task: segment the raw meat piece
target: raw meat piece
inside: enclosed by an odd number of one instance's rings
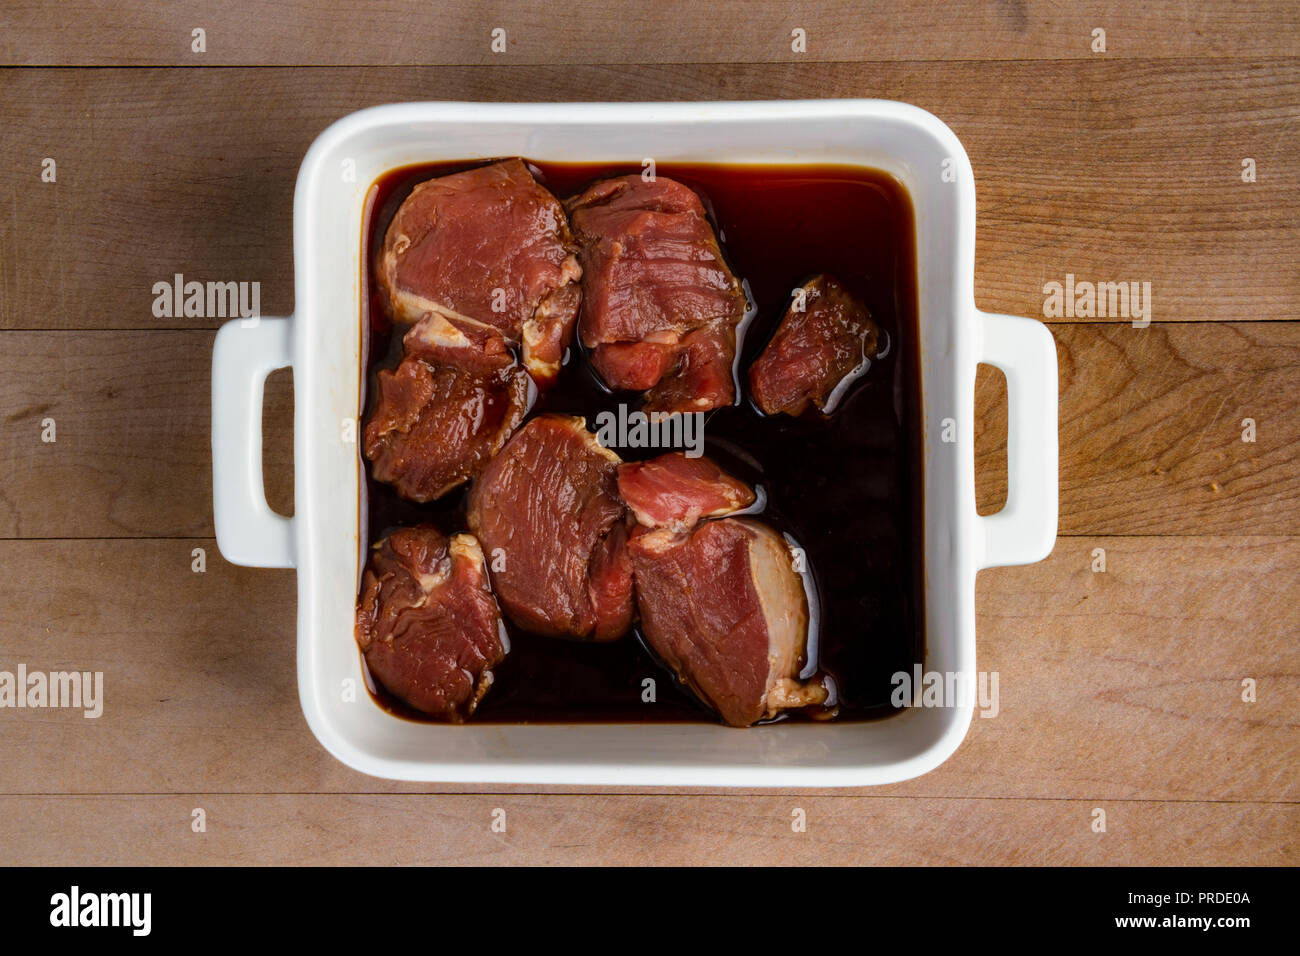
[[[440,313],[430,311],[411,327],[403,337],[404,356],[422,359],[431,365],[447,365],[470,371],[486,373],[500,371],[516,363],[515,359],[503,335],[494,327],[471,321],[453,323]]]
[[[690,458],[681,452],[674,452],[647,461],[626,463],[618,468],[618,489],[620,498],[630,508],[639,524],[648,528],[667,528],[677,531],[689,531],[702,519],[726,515],[750,506],[755,500],[754,492],[744,483],[727,474],[707,457]]]
[[[471,335],[475,325],[497,329],[508,343],[521,346],[523,364],[539,385],[549,384],[558,374],[579,307],[581,271],[563,208],[551,194],[537,183],[522,160],[514,158],[419,183],[394,215],[378,258],[377,274],[395,320],[414,323],[431,311]]]
[[[613,452],[600,446],[582,418],[547,414],[527,422],[492,460],[471,489],[467,521],[488,554],[494,587],[504,611],[521,627],[541,634],[612,639],[626,631],[631,615],[631,576],[625,554],[624,507],[616,496],[616,470],[620,460]]]
[[[686,186],[661,176],[647,183],[639,174],[600,181],[566,203],[579,247],[583,273],[583,308],[578,331],[594,366],[611,389],[649,391],[645,406],[647,411],[704,411],[734,402],[732,379],[736,326],[744,316],[747,301],[741,286],[726,264],[699,197]]]
[[[805,311],[799,312],[791,305],[771,341],[749,370],[750,392],[759,408],[767,414],[801,415],[810,402],[826,414],[832,412],[849,384],[865,370],[878,348],[879,330],[864,306],[830,275],[820,275],[803,287]]]
[[[630,629],[635,612],[633,571],[628,546],[628,525],[620,521],[612,526],[608,534],[598,541],[589,566],[587,586],[595,617],[595,624],[592,635],[596,641],[613,640],[623,635]]]
[[[365,456],[373,462],[373,478],[393,485],[401,496],[419,502],[434,500],[481,472],[492,455],[500,449],[524,415],[528,401],[528,379],[514,362],[494,373],[486,374],[448,365],[432,366],[418,358],[406,357],[395,370],[383,370],[378,374],[379,398],[363,432]]]
[[[703,412],[732,404],[736,398],[733,370],[736,343],[734,326],[716,323],[688,333],[677,347],[673,372],[661,379],[646,395],[645,410],[668,413],[679,412]]]
[[[820,682],[804,683],[798,679],[806,644],[808,620],[806,596],[785,541],[768,526],[743,518],[723,518],[702,523],[693,533],[637,528],[629,542],[643,632],[656,653],[700,698],[732,726],[747,726],[788,709],[824,704],[828,691]]]
[[[655,386],[676,363],[678,348],[674,337],[674,342],[669,344],[653,341],[605,343],[589,353],[591,364],[609,387],[632,391],[645,391]]]
[[[363,577],[354,633],[372,675],[392,694],[422,712],[458,723],[470,716],[493,683],[492,669],[506,657],[508,646],[497,605],[489,587],[483,554],[475,537],[463,533],[448,539],[434,527],[422,526],[397,530],[375,546]]]

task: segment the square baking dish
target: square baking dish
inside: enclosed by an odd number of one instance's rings
[[[365,553],[362,464],[358,446],[363,354],[361,315],[364,205],[369,184],[395,168],[422,163],[514,156],[553,162],[658,162],[863,165],[891,173],[909,190],[916,219],[924,478],[925,667],[976,686],[974,580],[980,568],[1036,562],[1052,551],[1057,523],[1057,366],[1053,339],[1036,320],[981,313],[973,298],[975,199],[972,168],[957,137],[933,115],[907,104],[868,100],[606,104],[411,103],[366,109],[334,123],[311,146],[299,172],[294,203],[295,315],[228,322],[217,335],[213,361],[214,518],[220,550],[234,564],[298,569],[298,686],[306,720],[324,747],[347,765],[374,776],[415,781],[607,785],[831,787],[885,784],[927,773],[957,750],[972,717],[973,701],[964,696],[955,706],[910,708],[884,720],[860,722],[782,722],[741,730],[708,724],[444,725],[406,721],[383,711],[368,696],[353,632],[355,591]],[[1009,405],[1007,505],[995,515],[980,517],[975,508],[973,441],[975,373],[979,362],[995,365],[1006,374]],[[289,519],[268,509],[261,480],[261,398],[265,375],[286,365],[294,368],[295,515]]]

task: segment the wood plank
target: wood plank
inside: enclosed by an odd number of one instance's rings
[[[851,61],[910,60],[1217,57],[1235,55],[1295,54],[1300,32],[1285,0],[1190,5],[1169,0],[1136,6],[1112,0],[1080,6],[1036,0],[1006,6],[961,0],[934,7],[896,0],[862,4],[846,0],[814,0],[793,6],[774,0],[718,0],[706,5],[679,2],[647,4],[632,0],[569,0],[561,10],[537,4],[486,3],[457,0],[424,6],[385,2],[366,5],[364,15],[345,3],[257,0],[228,8],[189,0],[162,5],[111,0],[79,0],[54,8],[39,0],[16,0],[0,11],[0,63],[24,65],[303,65],[550,63],[737,63],[833,60]],[[807,32],[806,53],[793,53],[791,30],[799,26]],[[1093,28],[1106,30],[1105,53],[1093,53]],[[192,29],[205,29],[205,52],[194,53]],[[492,29],[506,30],[504,51],[492,51]]]
[[[90,797],[0,798],[0,833],[8,863],[20,865],[254,865],[258,864],[381,865],[897,865],[1007,864],[1012,865],[1294,865],[1300,858],[1295,837],[1300,823],[1300,806],[1231,803],[1101,804],[1073,801],[725,796],[633,796],[213,795],[194,794],[163,797]],[[1099,808],[1106,812],[1106,832],[1092,832],[1093,812]],[[192,832],[194,809],[204,810],[206,832]],[[803,810],[807,831],[792,833],[793,812]],[[504,811],[505,833],[490,831],[495,810]]]
[[[202,331],[81,332],[0,332],[0,536],[32,538],[213,535],[210,433],[212,332]],[[289,373],[277,373],[267,381],[264,418],[264,472],[269,503],[285,513],[292,512],[292,387]],[[54,420],[54,443],[41,440],[48,418]]]
[[[0,230],[0,329],[214,327],[217,319],[157,319],[152,315],[153,284],[181,273],[194,280],[259,281],[264,314],[292,311],[291,208],[297,166],[314,137],[340,115],[378,103],[426,98],[547,101],[876,96],[916,103],[952,125],[970,154],[978,182],[976,301],[987,310],[1042,316],[1045,284],[1073,275],[1090,282],[1151,282],[1152,321],[1295,319],[1300,280],[1300,156],[1289,148],[1300,122],[1300,59],[1226,61],[1204,59],[1168,61],[967,62],[847,64],[738,64],[721,71],[715,66],[587,66],[214,70],[8,70],[0,84],[0,115],[12,159],[0,172],[0,199],[8,206],[8,228]],[[41,161],[56,159],[58,182],[41,183]],[[1241,161],[1256,160],[1258,182],[1241,182]]]
[[[1203,538],[1071,538],[1041,565],[984,572],[978,581],[979,668],[998,673],[997,714],[973,719],[966,742],[948,762],[923,778],[865,793],[916,798],[1002,797],[1093,800],[1295,801],[1300,794],[1296,715],[1300,710],[1300,606],[1293,600],[1300,580],[1300,538]],[[150,541],[7,541],[0,549],[0,670],[103,670],[105,704],[99,719],[64,710],[1,710],[7,756],[0,768],[0,795],[465,791],[483,788],[402,784],[372,779],[346,769],[318,746],[301,716],[296,689],[294,575],[232,567],[221,560],[211,539]],[[1093,547],[1106,549],[1107,572],[1091,572]],[[1242,679],[1257,681],[1257,703],[1241,701]],[[194,547],[206,548],[206,572],[192,571]]]
[[[1300,433],[1296,404],[1300,389],[1300,323],[1223,323],[1213,327],[1181,323],[1137,329],[1122,324],[1054,325],[1060,375],[1060,534],[1295,534],[1300,532],[1300,474],[1294,464]],[[987,376],[977,382],[977,431],[997,438],[977,445],[977,498],[986,512],[1005,499],[1006,388]],[[1255,442],[1243,441],[1245,419],[1255,421]]]
[[[978,668],[999,673],[1000,711],[994,719],[977,718],[952,770],[1006,775],[1000,785],[983,780],[980,793],[1183,799],[1270,799],[1294,801],[1300,793],[1300,740],[1296,716],[1300,711],[1300,613],[1294,597],[1300,590],[1300,538],[1206,536],[1183,538],[1104,537],[1059,539],[1051,558],[1036,566],[982,571],[977,588]],[[1256,702],[1243,701],[1244,679],[1255,681]],[[1105,572],[1095,572],[1096,548],[1104,550]]]
[[[1227,323],[1209,330],[1190,323],[1142,328],[1106,324],[1054,326],[1061,372],[1061,472],[1060,527],[1061,534],[1300,534],[1300,478],[1293,465],[1300,424],[1294,406],[1300,391],[1300,323]],[[211,333],[202,331],[0,332],[0,538],[212,535],[209,433]],[[269,500],[280,512],[292,512],[292,400],[290,375],[282,373],[268,382],[264,431],[265,471]],[[977,444],[978,499],[987,512],[1004,494],[1005,403],[986,384],[978,393],[976,434],[1004,436]],[[1241,422],[1249,416],[1256,421],[1256,442],[1243,443]],[[55,419],[57,443],[43,443],[41,422]]]

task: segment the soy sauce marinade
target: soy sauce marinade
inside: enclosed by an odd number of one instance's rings
[[[760,519],[795,539],[806,553],[820,603],[815,663],[835,681],[840,721],[891,715],[891,676],[923,660],[921,430],[914,216],[902,184],[879,170],[838,166],[750,166],[659,163],[656,172],[693,188],[705,202],[732,270],[746,284],[757,313],[741,331],[737,366],[742,404],[708,413],[704,430],[706,454],[737,477],[763,487],[768,501]],[[472,719],[473,723],[699,721],[718,719],[653,658],[637,632],[605,645],[530,634],[507,622],[511,650]],[[784,415],[765,417],[749,403],[745,372],[774,332],[790,301],[792,290],[823,271],[834,275],[865,302],[889,345],[828,419],[813,410],[797,419]],[[363,282],[363,325],[369,332],[363,423],[374,406],[379,369],[395,367],[401,356],[401,333],[384,314],[372,271],[392,216],[418,182],[482,164],[474,162],[406,166],[379,179],[370,190],[363,235],[367,266]],[[466,486],[426,506],[404,501],[387,485],[374,481],[366,464],[370,543],[399,526],[430,522],[449,534],[465,530]],[[610,394],[600,385],[575,340],[557,385],[540,396],[529,415],[547,411],[584,416],[593,430],[598,412],[637,405],[636,395]],[[536,175],[561,201],[603,177],[641,172],[641,165],[552,164],[529,161]],[[371,694],[391,713],[413,719],[427,719],[375,685]],[[667,449],[616,449],[624,460],[653,457]],[[657,702],[642,703],[642,680],[655,678]]]

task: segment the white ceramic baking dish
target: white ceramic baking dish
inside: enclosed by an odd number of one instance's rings
[[[924,448],[926,670],[976,676],[974,588],[978,569],[1040,561],[1053,547],[1057,517],[1057,366],[1053,337],[1038,321],[979,312],[973,297],[975,198],[972,168],[960,142],[942,122],[919,108],[883,100],[606,104],[413,103],[366,109],[334,123],[311,146],[300,169],[294,204],[295,316],[226,323],[214,348],[212,433],[215,525],[221,552],[237,565],[298,568],[298,686],[306,720],[322,744],[344,763],[371,775],[407,780],[488,783],[825,787],[890,783],[925,773],[952,755],[967,731],[974,705],[913,709],[874,723],[786,722],[742,730],[704,724],[510,725],[447,726],[405,721],[386,713],[367,695],[353,633],[354,599],[365,542],[359,538],[361,462],[355,437],[362,377],[361,298],[363,205],[369,184],[391,169],[415,163],[518,155],[544,161],[598,162],[837,163],[875,167],[895,175],[910,191],[916,215]],[[973,400],[976,365],[984,361],[1005,372],[1009,396],[1008,501],[996,516],[977,516],[974,491]],[[295,515],[283,518],[266,505],[261,476],[261,395],[267,373],[293,366]],[[947,418],[956,441],[942,440]]]

